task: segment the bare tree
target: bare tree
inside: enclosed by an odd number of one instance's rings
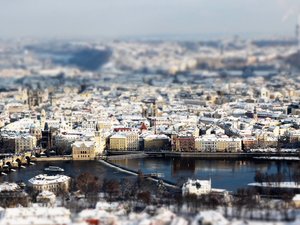
[[[109,201],[111,201],[116,198],[120,196],[121,190],[121,188],[119,182],[115,180],[108,180],[106,181],[105,181],[103,186],[104,188],[105,193],[107,193],[109,198]]]
[[[99,193],[100,189],[102,185],[102,181],[97,177],[89,173],[81,173],[83,174],[79,175],[76,181],[76,187],[85,195],[91,194],[95,194]]]
[[[143,202],[144,204],[149,205],[151,201],[151,195],[149,191],[144,191],[146,192],[141,192],[137,194],[137,199]]]

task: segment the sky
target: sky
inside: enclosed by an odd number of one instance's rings
[[[110,38],[156,36],[182,36],[195,35],[200,36],[229,35],[275,35],[290,36],[294,34],[296,21],[300,12],[300,0],[0,0],[0,38],[19,37],[66,38]]]

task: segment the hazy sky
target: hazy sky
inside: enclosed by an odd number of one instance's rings
[[[21,37],[26,36],[49,37],[109,37],[161,35],[220,34],[232,35],[237,34],[270,34],[293,35],[297,16],[300,12],[300,0],[0,0],[0,37]]]

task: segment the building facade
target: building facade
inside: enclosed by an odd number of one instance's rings
[[[31,150],[35,148],[37,145],[37,141],[35,136],[27,135],[25,136],[20,136],[16,137],[15,142],[15,153],[21,153],[27,150]]]
[[[95,147],[95,143],[92,141],[77,141],[72,144],[72,156],[73,160],[91,160],[95,159],[96,155]]]
[[[188,137],[179,137],[175,138],[175,151],[190,152],[196,151],[195,150],[195,141],[194,137],[190,136],[186,136]]]
[[[185,196],[190,195],[194,195],[198,196],[208,194],[211,192],[211,180],[194,180],[188,179],[188,181],[187,182],[183,184],[182,191],[182,195]]]
[[[52,176],[44,174],[40,174],[28,180],[29,184],[33,189],[34,190],[39,192],[48,191],[55,193],[60,193],[66,191],[68,191],[70,188],[70,184],[71,178],[65,175],[54,175]]]

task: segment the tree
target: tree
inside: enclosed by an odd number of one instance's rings
[[[110,202],[113,198],[115,198],[119,197],[121,190],[119,182],[115,180],[108,180],[106,181],[105,181],[103,186],[104,188],[105,193],[107,193],[109,197]]]
[[[256,171],[255,176],[254,178],[255,182],[261,183],[265,181],[265,176],[262,172],[258,171]]]
[[[142,171],[140,170],[138,170],[137,179],[137,184],[139,188],[141,187],[144,180],[144,175]]]
[[[76,184],[77,188],[85,195],[92,194],[97,194],[99,191],[102,185],[102,181],[97,177],[89,173],[82,173],[82,174],[78,176]]]
[[[126,199],[127,199],[135,195],[137,188],[136,190],[136,186],[134,182],[133,180],[132,182],[132,180],[128,178],[124,178],[123,180],[122,178],[121,185],[122,196]]]
[[[144,191],[146,192],[141,192],[137,194],[137,196],[138,200],[142,201],[144,204],[149,205],[151,201],[151,195],[149,191]]]

